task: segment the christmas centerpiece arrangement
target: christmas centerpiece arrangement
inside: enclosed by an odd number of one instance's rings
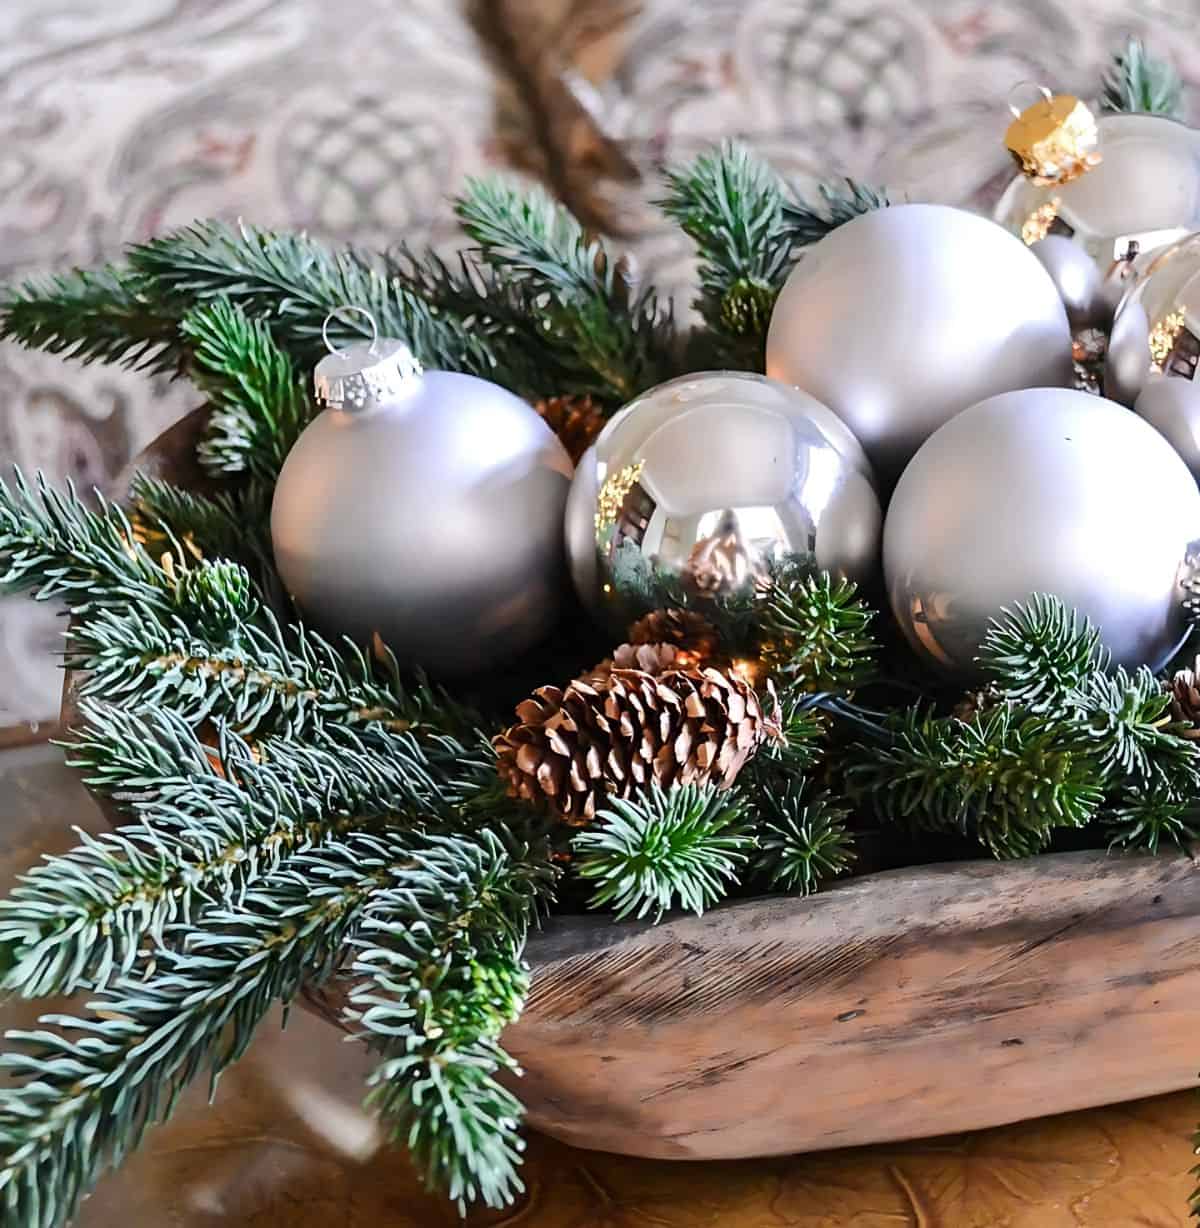
[[[662,207],[697,244],[699,322],[687,328],[607,248],[541,192],[469,183],[456,208],[470,246],[456,263],[401,247],[381,257],[330,251],[308,237],[205,222],[131,248],[124,263],[19,287],[3,301],[0,331],[28,346],[188,377],[206,398],[188,486],[143,472],[109,502],[17,476],[0,490],[0,582],[70,607],[65,656],[81,700],[67,754],[115,816],[113,830],[32,868],[0,906],[2,988],[30,998],[84,992],[88,1006],[9,1039],[0,1098],[0,1200],[6,1225],[57,1227],[201,1073],[212,1080],[237,1059],[272,1006],[318,989],[339,1002],[341,1023],[379,1055],[367,1099],[433,1182],[460,1203],[507,1204],[520,1189],[519,1082],[501,1041],[530,990],[523,941],[540,919],[593,907],[648,920],[741,895],[813,892],[843,875],[907,863],[1088,848],[1176,853],[1200,832],[1200,667],[1188,666],[1200,548],[1200,134],[1177,121],[1178,81],[1132,42],[1115,61],[1099,118],[1079,99],[1046,93],[1015,111],[1006,139],[1020,166],[993,219],[848,183],[807,204],[743,147],[726,146],[666,175]]]

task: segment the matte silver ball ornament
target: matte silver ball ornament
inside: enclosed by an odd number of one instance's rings
[[[1180,377],[1157,374],[1151,377],[1135,403],[1135,412],[1158,431],[1171,445],[1180,456],[1195,479],[1200,482],[1200,383]]]
[[[557,612],[564,579],[562,517],[572,470],[564,448],[531,406],[497,385],[465,374],[421,370],[402,343],[380,339],[329,354],[317,367],[313,378],[324,410],[309,424],[285,460],[274,495],[271,524],[276,563],[283,582],[313,626],[328,637],[349,636],[362,643],[377,633],[401,662],[442,674],[460,674],[491,666],[531,645],[549,629]]]
[[[882,515],[870,463],[852,434],[834,414],[806,393],[752,373],[708,372],[679,377],[642,394],[611,419],[579,463],[567,504],[566,541],[573,578],[582,601],[602,620],[616,627],[639,607],[641,596],[678,586],[701,598],[750,593],[768,577],[772,562],[799,557],[819,569],[865,582],[877,576]]]
[[[1106,327],[1112,317],[1101,294],[1102,278],[1095,264],[1083,249],[1063,236],[1051,235],[1031,245],[1030,249],[1042,264],[1055,283],[1072,329],[1091,327]]]
[[[884,570],[891,607],[908,640],[923,658],[957,678],[969,678],[990,618],[1037,592],[1055,595],[1093,621],[1118,664],[1161,667],[1186,635],[1182,584],[1190,575],[1200,544],[1200,492],[1182,460],[1159,433],[1135,415],[1109,401],[1075,390],[1031,389],[990,398],[955,417],[928,440],[901,477],[889,507],[884,534]]]
[[[1072,383],[1071,330],[1054,281],[1024,243],[985,218],[946,206],[915,204],[878,209],[840,226],[806,252],[788,278],[772,314],[767,343],[767,374],[804,389],[835,412],[859,439],[883,483],[890,484],[926,438],[953,415],[989,395],[1018,388]]]
[[[1110,332],[1105,353],[1103,372],[1103,388],[1105,397],[1131,409],[1145,385],[1151,369],[1149,358],[1150,328],[1148,316],[1142,304],[1134,299],[1127,299],[1118,311]]]

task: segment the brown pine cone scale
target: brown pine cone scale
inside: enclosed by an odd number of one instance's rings
[[[544,686],[517,707],[517,723],[494,739],[499,770],[513,796],[550,805],[568,824],[588,824],[607,797],[630,797],[656,784],[666,789],[676,784],[709,783],[727,789],[764,739],[778,736],[778,728],[764,712],[755,690],[742,678],[713,669],[670,669],[658,674],[612,665],[604,675],[598,670],[562,689]]]
[[[1191,739],[1200,739],[1200,656],[1191,667],[1178,670],[1167,685],[1171,696],[1171,713],[1173,720],[1185,727],[1181,731],[1182,736]]]

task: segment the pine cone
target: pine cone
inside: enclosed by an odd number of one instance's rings
[[[1171,696],[1171,712],[1173,719],[1186,727],[1181,733],[1184,737],[1191,739],[1200,739],[1200,657],[1197,657],[1191,668],[1182,669],[1176,672],[1168,686]]]
[[[776,724],[764,712],[754,689],[741,678],[712,669],[671,669],[656,676],[644,670],[613,667],[596,681],[576,680],[565,689],[545,686],[517,707],[518,722],[494,739],[499,771],[513,797],[548,803],[569,825],[587,825],[608,796],[627,798],[656,782],[664,789],[676,784],[711,783],[727,789],[764,739],[779,736]]]
[[[718,638],[714,627],[701,615],[693,611],[675,608],[651,612],[635,622],[630,628],[629,637],[632,644],[674,644],[701,662],[717,654]]]
[[[580,680],[592,686],[603,686],[608,680],[614,669],[638,670],[656,677],[670,670],[683,668],[693,663],[686,659],[676,645],[669,643],[626,643],[617,647],[612,658],[607,658],[581,676]]]
[[[573,463],[578,463],[583,454],[595,439],[606,420],[600,406],[588,395],[574,396],[560,396],[544,398],[536,403],[535,408],[559,438],[568,452]]]

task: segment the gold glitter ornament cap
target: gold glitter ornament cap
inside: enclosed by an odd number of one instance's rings
[[[1036,86],[1042,98],[1021,111],[1010,100],[1009,108],[1014,117],[1006,132],[1005,144],[1026,176],[1035,184],[1042,186],[1066,183],[1086,172],[1102,160],[1096,148],[1099,139],[1095,116],[1087,105],[1072,95],[1053,95],[1046,87]]]

